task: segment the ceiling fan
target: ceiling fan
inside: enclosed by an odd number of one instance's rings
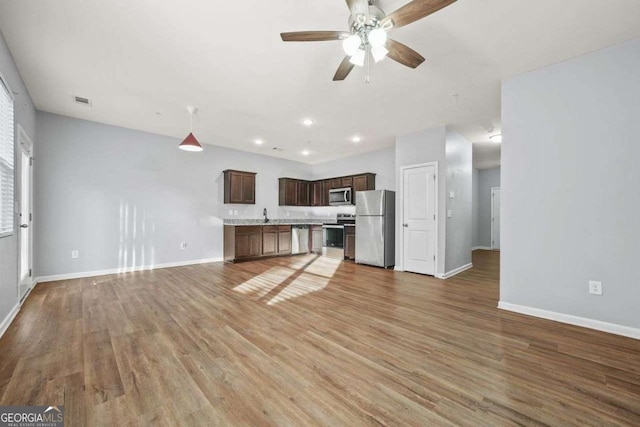
[[[333,81],[344,80],[355,66],[363,66],[370,55],[376,63],[388,56],[398,63],[411,68],[416,68],[426,59],[408,46],[387,37],[387,31],[407,25],[423,18],[455,2],[457,0],[414,0],[387,16],[380,8],[373,4],[375,0],[345,0],[351,12],[349,23],[350,32],[340,31],[309,31],[280,33],[282,40],[286,42],[302,42],[342,40],[346,55],[339,66],[334,76]]]

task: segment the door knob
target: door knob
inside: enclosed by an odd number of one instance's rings
[[[28,228],[28,224],[21,224],[20,227],[23,228]]]

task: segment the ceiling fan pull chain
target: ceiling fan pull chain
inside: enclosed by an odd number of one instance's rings
[[[366,69],[365,82],[366,84],[370,83],[370,47],[367,46],[366,53]]]

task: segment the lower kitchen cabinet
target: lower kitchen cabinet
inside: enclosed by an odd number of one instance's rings
[[[224,260],[233,262],[241,260],[272,256],[291,254],[291,243],[292,233],[290,225],[268,225],[244,226],[224,225]]]
[[[262,226],[232,227],[224,226],[225,254],[224,252],[225,261],[229,255],[234,259],[240,259],[257,257],[262,254]],[[228,250],[232,250],[234,253],[227,253]]]
[[[270,255],[274,255],[278,253],[278,239],[277,226],[262,226],[262,251],[261,255],[265,255],[266,256]]]
[[[278,225],[278,254],[282,255],[286,254],[290,254],[292,249],[291,245],[292,243],[292,233],[290,225]]]
[[[345,226],[344,239],[344,254],[345,258],[350,259],[355,259],[355,252],[356,248],[355,246],[356,240],[355,227],[349,226]]]

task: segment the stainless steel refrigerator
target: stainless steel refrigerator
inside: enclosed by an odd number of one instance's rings
[[[387,190],[375,190],[373,191],[360,191],[356,193],[356,263],[365,264],[387,268],[395,265],[395,192]]]

